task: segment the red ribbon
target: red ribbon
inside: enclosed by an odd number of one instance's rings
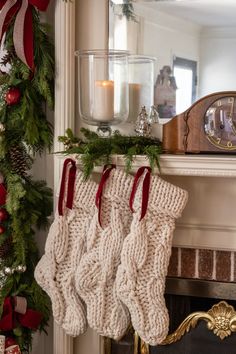
[[[34,56],[33,33],[32,6],[35,6],[38,10],[42,11],[46,11],[50,0],[0,0],[0,40],[2,40],[4,34],[15,17],[15,20],[13,34],[13,41],[16,53],[19,58],[33,71],[34,69]]]
[[[68,180],[67,189],[67,196],[66,207],[70,209],[72,209],[73,204],[74,192],[75,181],[76,173],[76,162],[72,159],[69,158],[64,161],[64,163],[61,182],[60,189],[58,207],[58,212],[61,217],[63,214],[63,205],[64,197],[66,190],[66,178],[68,165],[71,164],[71,166],[69,170]]]
[[[98,218],[100,226],[102,227],[101,220],[101,212],[102,196],[104,187],[106,182],[109,177],[112,170],[112,168],[113,170],[116,166],[113,164],[109,165],[105,165],[103,169],[103,172],[101,178],[96,195],[95,203],[97,208],[98,208]]]
[[[142,201],[141,212],[140,221],[143,219],[146,214],[147,209],[148,205],[149,196],[150,182],[151,172],[151,168],[147,166],[144,166],[139,168],[135,176],[131,193],[129,203],[130,208],[133,213],[134,211],[133,206],[134,200],[138,185],[140,178],[146,170],[146,174],[143,181],[142,197]]]
[[[26,327],[35,330],[38,328],[42,320],[43,316],[40,312],[35,310],[29,309],[27,309],[25,314],[20,314],[14,311],[14,298],[12,297],[7,297],[4,301],[2,316],[0,322],[0,329],[3,331],[9,331],[17,327],[18,324],[20,324],[24,327]]]
[[[0,183],[0,206],[5,205],[6,203],[7,191],[5,185],[2,183]]]

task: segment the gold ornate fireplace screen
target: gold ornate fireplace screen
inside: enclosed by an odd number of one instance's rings
[[[233,306],[229,305],[226,301],[222,301],[213,306],[209,311],[205,312],[194,312],[187,316],[184,320],[179,326],[176,331],[168,335],[161,345],[168,345],[174,343],[178,341],[187,333],[192,329],[196,327],[199,321],[204,320],[207,324],[207,328],[211,331],[222,340],[229,336],[234,332],[236,332],[236,312]],[[141,340],[136,332],[133,333],[134,349],[134,354],[149,354],[149,345]],[[103,354],[111,354],[111,340],[108,338],[104,338]]]

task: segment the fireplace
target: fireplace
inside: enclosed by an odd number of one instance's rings
[[[121,341],[117,342],[106,338],[104,341],[104,354],[204,354],[209,354],[209,350],[217,354],[234,354],[236,345],[236,311],[236,298],[235,267],[234,252],[228,251],[220,251],[196,249],[189,249],[173,248],[166,284],[166,292],[165,297],[170,319],[169,335],[174,333],[174,336],[168,336],[166,344],[153,347],[146,345],[131,328],[127,334]],[[193,319],[194,324],[196,321],[196,328],[192,329],[190,325],[186,324],[186,318],[195,312],[200,313],[205,313],[202,319],[198,321]],[[221,339],[219,336],[219,330],[217,323],[219,317],[223,325],[226,320],[226,331],[224,333],[227,338]],[[215,320],[209,322],[208,315],[204,316],[209,310],[217,314]],[[176,330],[185,319],[186,328],[182,334]],[[223,318],[225,313],[229,317],[230,312],[230,320],[233,325],[232,333],[227,327],[229,318]],[[176,336],[182,337],[174,343],[171,343]],[[212,331],[207,328],[212,326]],[[187,329],[191,329],[188,334]]]

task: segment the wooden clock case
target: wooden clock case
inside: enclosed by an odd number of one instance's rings
[[[209,142],[204,131],[204,117],[208,109],[216,100],[228,97],[236,97],[236,91],[224,91],[211,94],[204,97],[195,102],[188,110],[176,116],[169,122],[163,126],[163,152],[180,154],[185,153],[225,153],[229,154],[236,153],[236,149],[229,151],[223,151]]]

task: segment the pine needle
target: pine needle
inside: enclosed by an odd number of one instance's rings
[[[59,137],[59,140],[65,144],[65,154],[72,153],[80,156],[82,162],[85,179],[89,177],[95,166],[111,163],[112,155],[121,154],[125,156],[125,169],[127,173],[131,170],[135,156],[140,155],[145,155],[149,160],[150,165],[153,170],[156,166],[160,171],[159,157],[162,150],[160,140],[155,138],[149,138],[134,136],[125,136],[115,132],[112,136],[105,138],[101,137],[97,134],[87,129],[82,128],[81,131],[85,138],[84,140],[75,137],[71,131],[69,130],[65,136]],[[75,145],[79,142],[79,146]],[[69,148],[68,146],[74,146]]]

